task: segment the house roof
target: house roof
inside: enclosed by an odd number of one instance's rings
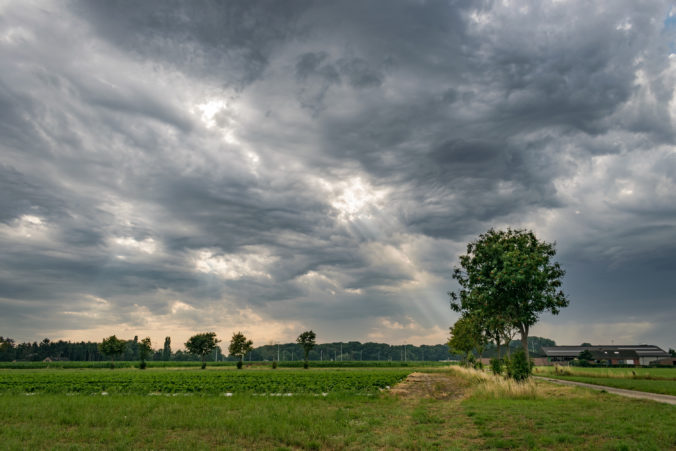
[[[584,350],[588,350],[594,353],[595,351],[604,352],[631,352],[634,357],[653,357],[664,358],[669,357],[669,354],[657,346],[651,345],[604,345],[602,346],[565,346],[543,347],[543,351],[547,357],[576,357]]]

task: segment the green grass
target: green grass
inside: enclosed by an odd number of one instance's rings
[[[629,379],[617,378],[592,377],[576,376],[552,375],[548,377],[559,379],[573,381],[606,386],[630,390],[634,390],[652,393],[664,394],[676,396],[676,381],[668,380]]]
[[[609,394],[570,388],[566,391],[560,390],[559,394],[543,399],[528,400],[471,398],[462,403],[466,414],[471,417],[485,442],[485,446],[491,448],[566,449],[638,449],[655,450],[674,449],[676,445],[676,407],[649,401],[632,400]]]
[[[152,396],[122,390],[109,396],[39,392],[29,395],[8,390],[0,391],[0,441],[3,449],[67,449],[88,448],[111,449],[419,449],[676,449],[676,406],[635,400],[600,392],[540,382],[534,395],[527,398],[507,395],[497,398],[481,388],[486,382],[435,368],[425,371],[447,374],[456,379],[458,393],[449,399],[400,398],[376,391],[362,391],[353,383],[350,390],[337,391],[326,397],[300,393],[290,397],[254,396],[252,392],[240,391],[229,397],[216,395],[217,390],[206,390],[199,396]],[[402,369],[249,370],[215,369],[210,371],[182,370],[91,370],[0,370],[0,378],[10,374],[28,375],[39,374],[57,378],[79,373],[94,377],[109,374],[122,380],[178,374],[199,381],[218,381],[210,377],[244,374],[252,378],[291,378],[298,385],[312,385],[304,376],[341,380],[372,374],[391,376]]]
[[[622,368],[576,367],[568,366],[564,367],[550,366],[541,366],[534,369],[535,375],[552,376],[558,374],[570,376],[583,376],[613,378],[645,379],[668,380],[676,381],[676,368]]]

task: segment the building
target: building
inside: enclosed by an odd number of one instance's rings
[[[598,363],[604,363],[614,365],[618,364],[637,365],[648,365],[662,359],[670,357],[669,354],[657,346],[644,344],[642,345],[614,345],[592,346],[562,346],[544,347],[542,348],[549,362],[554,363],[560,363],[569,362],[577,358],[582,351],[587,350],[592,354],[592,360]]]

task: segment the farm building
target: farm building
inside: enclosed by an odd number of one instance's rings
[[[562,346],[544,347],[542,348],[549,362],[568,362],[577,358],[583,350],[588,350],[592,355],[592,360],[599,363],[604,362],[609,364],[648,365],[658,360],[670,357],[669,354],[657,346],[656,345],[614,345],[592,346]]]

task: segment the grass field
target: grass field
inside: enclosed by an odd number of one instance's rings
[[[560,379],[632,390],[671,395],[676,396],[676,369],[668,368],[595,368],[573,367],[537,367],[534,374]]]
[[[641,391],[645,392],[671,395],[676,396],[676,381],[668,380],[656,380],[640,379],[618,378],[594,377],[554,375],[550,377],[558,379],[581,382],[624,389]]]
[[[543,366],[534,368],[535,375],[552,376],[558,375],[575,376],[581,376],[609,378],[669,380],[676,381],[676,368],[609,368],[587,367],[576,367],[568,366],[564,367],[550,366]]]
[[[605,393],[533,381],[525,385],[510,384],[488,375],[454,368],[444,370],[419,368],[444,381],[444,392],[438,397],[421,397],[415,392],[394,396],[386,391],[355,389],[334,392],[325,397],[306,392],[287,397],[255,396],[252,392],[236,391],[230,397],[213,394],[154,396],[118,391],[106,396],[99,395],[34,392],[0,391],[0,409],[4,414],[0,425],[0,442],[5,449],[79,448],[123,449],[138,448],[203,449],[213,447],[229,449],[486,449],[502,448],[567,449],[676,449],[676,407],[653,402],[625,399]],[[303,374],[337,380],[347,380],[360,373],[387,378],[393,376],[397,369],[251,370],[214,369],[202,372],[191,370],[175,371],[158,369],[144,372],[136,370],[41,370],[46,378],[59,377],[65,380],[77,373],[92,377],[107,373],[140,378],[153,373],[161,379],[177,374],[197,378],[220,374],[242,374],[255,380],[260,375],[274,377],[284,373],[301,385]],[[31,374],[28,370],[1,370],[0,383],[16,373]]]

